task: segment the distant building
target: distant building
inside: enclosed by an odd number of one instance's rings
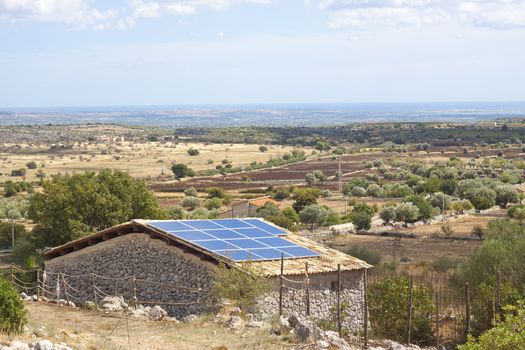
[[[57,291],[62,299],[65,288],[70,294],[69,298],[78,305],[94,299],[96,295],[118,295],[131,302],[137,297],[138,303],[158,303],[172,315],[177,317],[209,311],[214,302],[210,291],[218,264],[222,263],[232,268],[242,268],[249,264],[273,282],[275,288],[257,300],[257,312],[261,319],[270,319],[278,314],[281,267],[281,256],[286,256],[283,260],[284,271],[283,314],[301,316],[306,314],[305,272],[308,265],[310,315],[317,319],[329,319],[333,314],[337,299],[338,263],[341,271],[341,300],[344,315],[343,326],[357,331],[363,326],[364,308],[364,271],[372,267],[365,262],[336,250],[324,246],[299,235],[284,230],[260,219],[247,219],[181,220],[155,221],[135,220],[110,228],[52,249],[44,253],[45,265],[44,289],[48,295],[53,297]]]
[[[257,209],[262,207],[268,203],[272,203],[278,207],[280,206],[280,202],[273,200],[270,196],[266,196],[253,199],[241,201],[233,204],[230,210],[221,214],[221,218],[236,218],[253,217],[257,216]]]

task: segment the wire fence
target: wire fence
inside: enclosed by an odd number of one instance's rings
[[[412,322],[414,315],[414,291],[421,286],[426,286],[433,296],[433,314],[427,315],[428,321],[432,323],[432,336],[436,346],[452,342],[464,341],[472,329],[472,303],[481,296],[481,291],[467,284],[458,284],[451,275],[444,273],[410,275],[406,273],[389,271],[371,271],[363,270],[362,281],[363,315],[344,315],[344,303],[349,302],[342,295],[343,281],[341,277],[341,267],[337,265],[337,279],[333,282],[332,290],[336,295],[334,307],[330,309],[330,319],[335,322],[331,325],[343,336],[343,325],[347,317],[361,318],[362,329],[358,332],[358,345],[369,346],[369,332],[373,327],[375,320],[371,319],[368,310],[370,294],[369,287],[391,278],[406,278],[409,286],[409,295],[406,300],[398,299],[392,302],[404,305],[406,312],[404,319],[406,326],[404,337],[406,345],[412,343]],[[136,278],[135,276],[113,277],[92,273],[77,275],[44,271],[40,269],[23,270],[13,266],[8,270],[0,271],[1,274],[21,291],[40,300],[44,297],[69,305],[79,305],[88,301],[93,302],[95,307],[106,297],[122,296],[131,309],[141,305],[160,305],[172,310],[192,306],[200,307],[207,303],[206,296],[207,290],[178,284],[173,284]],[[278,308],[274,314],[281,316],[287,311],[284,303],[287,299],[294,304],[299,298],[303,316],[317,318],[312,312],[311,298],[314,292],[327,287],[310,277],[308,262],[304,267],[304,273],[293,277],[285,274],[283,258],[281,260],[281,272],[278,278]],[[491,318],[494,325],[502,318],[501,295],[501,279],[498,273],[494,290],[490,291],[493,304]],[[178,291],[168,297],[156,300],[144,297],[143,291],[148,288]],[[193,296],[192,298],[183,297],[180,293]]]

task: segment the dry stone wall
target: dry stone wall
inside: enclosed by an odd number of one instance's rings
[[[58,274],[62,273],[67,283],[66,287],[70,299],[78,305],[94,299],[92,277],[96,285],[99,301],[104,294],[122,296],[127,301],[132,303],[134,295],[133,276],[137,281],[135,285],[138,302],[195,303],[190,305],[172,305],[160,304],[172,316],[179,317],[208,311],[212,304],[210,292],[213,264],[205,262],[190,254],[183,254],[180,249],[170,246],[159,240],[152,239],[146,234],[134,233],[112,239],[45,262],[45,282],[49,297],[56,297],[58,291],[60,298],[64,299],[64,285]],[[172,285],[196,289],[201,288],[201,294],[165,285]],[[140,280],[153,281],[156,283],[145,283]]]

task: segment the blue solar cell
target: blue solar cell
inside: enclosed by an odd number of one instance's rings
[[[253,260],[267,260],[280,259],[282,254],[279,250],[271,248],[260,248],[262,249],[257,249],[249,250],[247,251],[261,257],[262,258],[258,259],[254,258]],[[284,255],[285,257],[289,257],[285,254]]]
[[[262,258],[261,257],[249,252],[245,250],[227,250],[225,251],[216,251],[214,252],[218,254],[234,261],[242,261],[259,260]]]
[[[234,246],[221,240],[212,240],[208,241],[195,241],[194,243],[209,250],[214,251],[227,250],[236,249],[238,248]]]
[[[267,247],[267,246],[255,240],[251,239],[234,239],[230,240],[227,240],[227,242],[232,244],[240,248],[263,248]]]
[[[288,233],[282,229],[276,227],[272,225],[266,223],[258,219],[246,219],[242,220],[250,224],[266,231],[274,235],[285,235]]]
[[[257,228],[249,228],[245,229],[235,229],[234,231],[239,233],[249,238],[259,238],[270,237],[274,237],[274,235]]]
[[[281,247],[295,246],[297,245],[293,243],[284,239],[277,237],[273,237],[269,238],[257,238],[256,240],[269,246],[272,247],[276,248]]]
[[[200,240],[213,240],[216,238],[199,231],[178,231],[174,232],[168,232],[171,234],[175,236],[183,239],[190,242]]]
[[[190,230],[193,228],[187,226],[180,222],[176,221],[151,221],[147,223],[149,224],[149,225],[162,230],[165,231]]]
[[[235,239],[246,238],[240,234],[230,230],[225,229],[222,229],[218,230],[201,230],[205,233],[220,239]]]
[[[198,229],[220,229],[224,228],[208,220],[189,220],[185,221],[178,221],[185,224],[193,228]]]
[[[292,257],[296,258],[301,257],[310,257],[319,256],[320,254],[316,252],[306,248],[299,246],[297,246],[293,247],[288,247],[278,248]]]
[[[242,228],[248,228],[252,227],[250,224],[246,223],[239,219],[219,219],[217,220],[210,220],[213,222],[224,227],[229,229]]]

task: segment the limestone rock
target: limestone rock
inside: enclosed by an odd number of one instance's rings
[[[188,323],[196,321],[198,318],[199,317],[193,314],[190,314],[182,318],[182,321]]]
[[[231,330],[235,332],[239,332],[244,326],[244,322],[241,317],[237,316],[231,316],[227,323],[227,327]]]
[[[8,348],[11,350],[30,350],[30,348],[28,344],[22,341],[16,340],[13,340]]]
[[[104,298],[99,302],[99,308],[104,311],[108,311],[111,312],[116,311],[120,311],[127,308],[129,306],[126,304],[122,296],[108,296]]]
[[[305,341],[310,337],[311,331],[309,326],[303,323],[298,323],[294,328],[294,332],[300,340],[304,342]]]
[[[47,340],[39,340],[33,345],[34,350],[54,350],[54,345],[51,341]]]
[[[25,293],[23,292],[20,293],[20,298],[25,301],[30,301],[31,299],[32,298]]]
[[[290,328],[290,324],[288,318],[284,316],[280,316],[279,319],[279,324],[282,329],[288,329]]]
[[[319,349],[329,349],[330,345],[330,343],[325,340],[320,339],[316,341],[316,348]]]

